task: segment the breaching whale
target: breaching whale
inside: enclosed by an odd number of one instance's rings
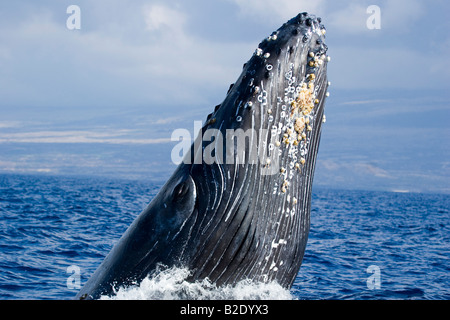
[[[146,208],[133,222],[77,295],[75,299],[96,299],[103,295],[112,295],[117,288],[138,282],[161,268],[181,267],[190,269],[189,281],[208,279],[217,285],[234,284],[243,279],[265,282],[275,281],[285,288],[290,288],[300,268],[306,246],[310,224],[311,191],[324,114],[324,105],[328,87],[327,72],[327,47],[324,42],[325,30],[320,18],[301,12],[283,25],[260,43],[235,83],[231,85],[225,98],[207,118],[197,138],[182,162]]]

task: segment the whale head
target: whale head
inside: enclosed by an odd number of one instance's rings
[[[76,298],[97,298],[103,294],[110,294],[118,287],[139,281],[163,267],[187,267],[190,271],[189,281],[194,281],[207,278],[218,285],[235,283],[244,279],[266,282],[276,281],[285,288],[290,288],[300,268],[308,237],[310,221],[311,191],[324,114],[324,106],[328,88],[327,71],[328,56],[325,41],[325,29],[320,19],[306,13],[300,13],[280,27],[258,45],[236,82],[230,87],[224,100],[208,115],[198,136],[173,174],[143,212],[138,216],[79,293]]]

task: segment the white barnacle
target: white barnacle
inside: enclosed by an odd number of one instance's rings
[[[307,150],[305,149],[303,149],[300,151],[301,156],[303,157],[307,154]],[[304,146],[302,143],[302,145],[302,149]]]
[[[289,164],[290,169],[293,169],[294,167],[294,163],[292,160]]]
[[[274,136],[277,135],[278,127],[275,125],[273,125],[271,129],[272,136],[273,134]]]
[[[285,75],[285,78],[288,80],[292,78],[292,70],[288,71]]]
[[[287,241],[283,239],[281,239],[277,242],[274,240],[272,240],[272,242],[271,247],[275,249],[278,248],[279,245],[283,245],[287,244]]]
[[[266,58],[266,59],[270,57],[270,52],[269,54],[268,52],[264,54],[264,58]]]
[[[294,173],[292,169],[289,173],[289,179],[293,180],[291,179],[294,177]]]
[[[255,51],[255,55],[257,56],[261,56],[263,52],[263,50],[258,47]]]

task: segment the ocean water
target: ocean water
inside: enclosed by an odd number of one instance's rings
[[[121,288],[112,299],[345,299],[450,299],[450,230],[449,223],[450,195],[315,189],[313,195],[310,234],[302,266],[291,290],[285,290],[275,283],[265,284],[244,281],[233,287],[217,287],[207,281],[192,284],[184,281],[189,271],[182,269],[168,269],[129,288]],[[15,175],[3,174],[0,178],[0,299],[72,299],[132,221],[156,194],[163,182],[118,180],[101,178]]]

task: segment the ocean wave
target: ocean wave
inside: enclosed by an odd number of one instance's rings
[[[112,296],[101,296],[100,300],[293,300],[294,298],[288,290],[284,288],[276,282],[265,283],[248,280],[243,280],[233,285],[217,286],[207,279],[193,282],[186,281],[191,272],[186,268],[173,267],[168,269],[157,272],[154,275],[145,277],[140,283],[125,287],[120,287]]]

